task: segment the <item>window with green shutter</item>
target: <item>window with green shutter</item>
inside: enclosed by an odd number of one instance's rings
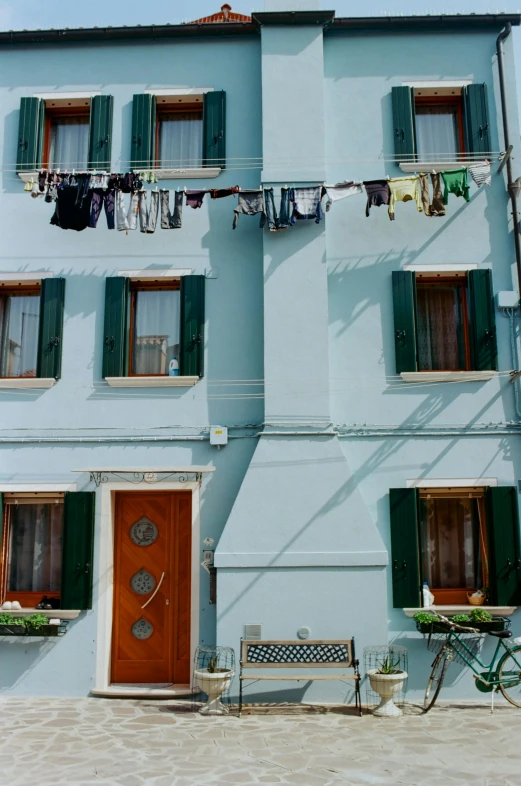
[[[392,277],[395,351],[397,373],[424,371],[497,371],[497,352],[492,277],[490,269],[442,274],[407,271],[394,271]]]
[[[83,610],[92,608],[94,545],[95,492],[65,492],[64,499],[62,559],[61,582],[61,609],[78,609]]]

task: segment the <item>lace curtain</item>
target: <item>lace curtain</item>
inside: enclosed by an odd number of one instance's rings
[[[420,106],[416,105],[416,134],[417,150],[420,160],[434,160],[438,158],[449,161],[452,155],[453,159],[459,152],[459,142],[457,110],[446,106]]]
[[[178,360],[179,350],[180,316],[180,295],[179,290],[171,290],[155,291],[136,291],[135,298],[132,373],[140,375],[168,375],[170,363],[173,359]]]
[[[202,140],[203,126],[201,113],[193,112],[163,114],[160,121],[159,144],[159,166],[167,168],[202,167]]]
[[[86,170],[88,161],[89,125],[88,117],[71,117],[69,118],[62,118],[51,124],[49,164],[51,168]]]
[[[39,295],[15,296],[5,295],[0,297],[0,377],[35,377],[36,372],[39,313],[40,299]]]
[[[60,591],[62,548],[63,504],[14,504],[8,506],[10,510],[10,529],[8,583],[8,590],[12,592],[35,592]]]
[[[417,286],[417,333],[419,370],[466,370],[466,364],[462,320],[461,287],[449,286],[423,287]]]

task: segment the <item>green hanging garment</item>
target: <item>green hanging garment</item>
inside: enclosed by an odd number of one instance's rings
[[[444,184],[444,194],[443,199],[444,205],[448,205],[448,198],[450,192],[457,197],[463,197],[467,202],[470,201],[469,193],[470,191],[467,179],[467,170],[465,167],[458,169],[452,170],[441,173]]]

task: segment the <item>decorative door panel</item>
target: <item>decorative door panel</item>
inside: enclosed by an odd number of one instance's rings
[[[189,683],[190,661],[189,643],[190,637],[191,493],[130,492],[116,494],[115,519],[114,602],[112,655],[112,683]]]

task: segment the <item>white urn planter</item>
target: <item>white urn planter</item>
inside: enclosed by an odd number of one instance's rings
[[[399,671],[389,674],[382,674],[376,669],[372,669],[367,672],[370,681],[371,689],[377,693],[381,699],[380,705],[373,711],[373,714],[384,717],[396,717],[402,715],[402,711],[394,704],[393,697],[401,690],[402,684],[407,677],[407,672],[403,671]]]
[[[229,710],[221,703],[221,696],[223,692],[229,689],[234,675],[234,671],[226,669],[218,669],[213,672],[209,672],[207,668],[194,670],[194,678],[200,689],[208,695],[208,702],[201,708],[200,713],[207,715],[219,715],[226,714]]]

